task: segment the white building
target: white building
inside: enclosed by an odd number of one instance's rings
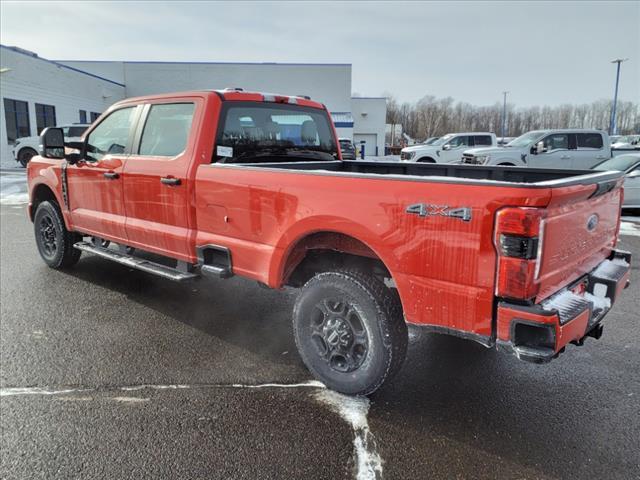
[[[365,156],[381,156],[385,154],[386,103],[386,97],[352,97],[351,102],[351,109],[354,123],[353,132],[353,140],[355,144],[365,145]]]
[[[5,155],[10,155],[13,124],[25,116],[13,111],[27,106],[29,113],[29,135],[37,135],[36,103],[54,106],[56,124],[78,122],[82,120],[80,110],[100,113],[111,104],[123,98],[176,91],[238,87],[249,90],[296,95],[306,95],[325,104],[331,113],[339,136],[366,142],[365,151],[367,155],[384,154],[384,130],[387,104],[383,98],[351,98],[352,64],[256,63],[203,62],[161,62],[45,60],[30,52],[3,46],[1,50],[3,109],[1,119],[3,164]],[[20,133],[28,132],[24,127]]]
[[[126,97],[124,84],[44,59],[28,51],[0,46],[0,92],[2,99],[0,117],[0,159],[3,166],[15,166],[11,153],[14,138],[36,135],[46,126],[76,123],[90,121],[112,104]]]

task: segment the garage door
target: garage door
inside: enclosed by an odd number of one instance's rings
[[[376,156],[377,134],[354,134],[354,142],[358,148],[361,148],[361,141],[365,141],[365,156]]]

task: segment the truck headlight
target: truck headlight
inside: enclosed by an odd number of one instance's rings
[[[476,155],[477,162],[480,164],[485,164],[489,162],[491,158],[490,155],[478,155],[477,157]]]

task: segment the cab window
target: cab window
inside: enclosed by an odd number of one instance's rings
[[[152,105],[146,120],[140,143],[138,154],[145,156],[167,156],[172,157],[180,154],[185,150],[193,118],[195,107],[194,103],[177,103],[173,104],[162,104]]]
[[[577,148],[590,150],[603,148],[603,143],[602,136],[597,133],[576,133],[577,139]]]
[[[451,148],[455,148],[463,146],[469,146],[469,137],[467,136],[456,136],[448,142],[448,144]]]
[[[548,152],[555,150],[565,149],[565,150],[569,148],[569,139],[567,134],[553,134],[548,136],[543,139],[544,145],[544,150]]]
[[[123,154],[125,152],[134,115],[135,107],[127,107],[115,111],[108,115],[89,135],[87,139],[86,152],[86,156],[88,160],[97,161],[110,154],[115,155]]]
[[[485,135],[476,135],[478,136],[474,136],[474,142],[475,146],[491,146],[492,144],[492,140],[491,136]]]

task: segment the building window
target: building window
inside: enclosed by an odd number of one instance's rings
[[[26,137],[31,135],[29,119],[28,106],[27,102],[5,98],[4,101],[5,115],[8,143],[13,144],[17,138]]]
[[[87,114],[86,110],[79,110],[79,122],[83,124],[86,124],[87,122]]]
[[[44,128],[49,127],[53,127],[56,125],[55,106],[40,104],[36,103],[35,105],[36,115],[37,133],[39,136]]]
[[[94,112],[90,112],[91,123],[92,122],[93,122],[99,118],[100,114],[101,113]]]

